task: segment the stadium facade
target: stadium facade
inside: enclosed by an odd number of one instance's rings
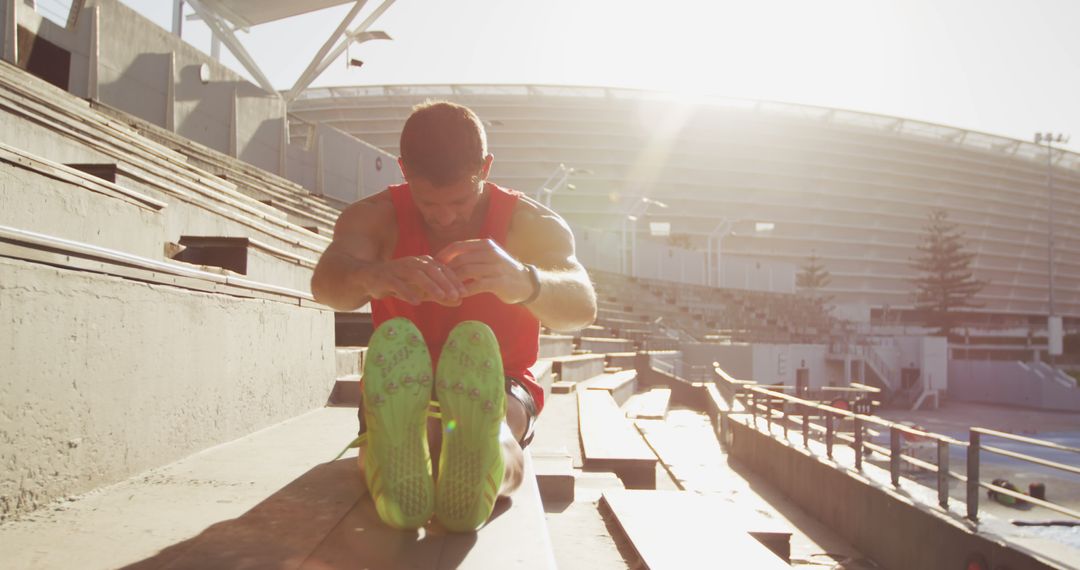
[[[983,307],[972,311],[968,322],[982,329],[1028,330],[1044,336],[1048,311],[1048,164],[1046,147],[1019,140],[895,117],[800,105],[714,98],[692,100],[654,92],[601,88],[522,85],[416,85],[412,86],[330,87],[308,89],[290,107],[292,117],[341,129],[390,153],[398,153],[398,135],[411,107],[427,99],[444,99],[468,105],[485,121],[495,162],[493,180],[531,194],[552,186],[551,205],[571,222],[579,239],[602,235],[616,240],[598,257],[611,262],[625,256],[617,250],[663,241],[669,255],[696,255],[692,270],[641,263],[641,272],[689,282],[730,284],[721,272],[735,261],[795,268],[817,254],[833,278],[826,291],[849,316],[879,324],[911,320],[913,270],[910,265],[931,210],[944,208],[965,234],[976,277],[990,282],[975,298]],[[1080,329],[1080,154],[1053,149],[1054,314],[1063,315],[1067,331]],[[671,237],[650,238],[647,224],[627,223],[627,215],[670,224]],[[724,260],[706,275],[706,252],[718,250]],[[668,208],[642,208],[644,198],[661,202]],[[627,231],[639,237],[625,241],[619,236]]]

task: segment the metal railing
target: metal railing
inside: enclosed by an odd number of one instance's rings
[[[936,474],[937,499],[940,507],[948,511],[950,502],[949,478],[963,482],[966,486],[966,517],[974,522],[978,520],[980,488],[1007,496],[1078,519],[1080,513],[1067,507],[980,480],[980,453],[987,452],[1080,475],[1080,468],[981,443],[982,436],[991,436],[1060,451],[1080,453],[1080,449],[983,428],[971,427],[967,442],[854,411],[850,411],[783,393],[778,388],[740,382],[732,386],[752,417],[754,429],[758,431],[759,417],[764,416],[768,435],[773,436],[773,423],[780,423],[784,439],[788,438],[789,428],[796,426],[800,429],[804,448],[811,452],[810,439],[820,434],[828,458],[832,461],[837,441],[850,446],[854,453],[855,470],[863,471],[863,457],[867,449],[887,456],[891,483],[895,487],[900,488],[901,468],[903,463]],[[903,453],[902,439],[904,435],[936,443],[936,464]],[[967,449],[966,473],[953,472],[950,467],[950,445]],[[890,435],[888,447],[866,441],[866,435],[879,435],[886,432]],[[851,432],[839,431],[837,421],[851,421]],[[716,368],[717,382],[726,382],[731,377]],[[821,425],[813,420],[822,420]]]

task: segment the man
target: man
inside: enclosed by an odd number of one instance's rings
[[[559,215],[519,193],[486,182],[493,162],[480,119],[468,108],[447,102],[430,102],[416,107],[402,130],[399,164],[406,182],[356,203],[343,211],[335,227],[334,239],[320,260],[311,281],[316,300],[339,310],[354,310],[371,300],[375,331],[366,358],[360,415],[361,429],[368,429],[367,449],[361,454],[361,465],[382,520],[400,529],[421,527],[433,513],[450,530],[469,531],[481,525],[490,515],[496,495],[508,495],[522,482],[522,447],[528,444],[535,419],[543,406],[543,391],[527,369],[536,361],[540,324],[561,332],[591,325],[596,315],[596,299],[589,277],[576,258],[573,235]],[[415,441],[417,425],[423,425],[432,391],[442,410],[441,422],[428,423],[428,434]],[[440,467],[433,476],[431,461]]]

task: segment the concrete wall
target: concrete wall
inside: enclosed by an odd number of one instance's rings
[[[0,208],[0,225],[8,226],[134,254],[152,259],[161,259],[164,243],[164,216],[161,212],[89,190],[84,186],[49,178],[37,172],[0,162]]]
[[[948,343],[946,337],[921,337],[922,377],[927,388],[933,392],[944,395],[948,388]]]
[[[44,19],[31,9],[19,9],[20,25],[71,53],[69,91],[78,97],[93,98],[219,151],[242,159],[269,172],[280,173],[284,167],[282,149],[285,142],[285,105],[276,94],[266,92],[192,46],[185,43],[116,0],[91,0],[83,10],[75,30],[68,30]],[[210,71],[210,81],[203,84],[199,71],[204,64]],[[96,43],[93,30],[97,26]]]
[[[704,343],[694,343],[684,342],[679,344],[679,349],[682,353],[685,366],[710,366],[714,362],[718,362],[723,370],[735,377],[741,379],[750,379],[753,375],[753,348],[750,344],[723,345]]]
[[[321,125],[304,125],[296,128],[307,128],[312,130],[307,138],[310,142],[310,149],[297,144],[289,144],[286,175],[289,179],[308,188],[314,193],[327,196],[346,203],[350,203],[379,192],[391,185],[404,182],[395,156],[332,127]]]
[[[686,365],[704,365],[716,361],[724,371],[735,378],[766,384],[781,383],[794,386],[797,368],[807,368],[809,372],[809,389],[817,389],[832,384],[843,385],[843,366],[832,366],[827,360],[827,345],[779,345],[767,344],[721,345],[702,343],[681,343],[680,347]]]
[[[1034,364],[1027,364],[1014,361],[989,361],[951,360],[949,366],[948,398],[957,400],[1056,410],[1080,412],[1080,388],[1069,388],[1055,381],[1046,374],[1037,372]]]
[[[0,349],[4,364],[0,371],[0,462],[4,467],[0,483],[0,518],[28,511],[60,497],[85,492],[220,443],[226,442],[325,404],[335,375],[333,313],[288,304],[200,293],[0,258]]]
[[[809,514],[884,567],[900,569],[945,569],[964,568],[968,557],[975,552],[984,555],[993,568],[1031,569],[1052,568],[1028,554],[971,532],[966,525],[931,507],[915,505],[905,496],[870,482],[853,471],[837,468],[795,446],[785,444],[736,421],[727,422],[731,439],[730,455],[774,485]]]

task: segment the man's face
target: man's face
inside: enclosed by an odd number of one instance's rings
[[[459,182],[443,186],[435,186],[425,179],[421,178],[409,181],[415,202],[425,223],[436,236],[454,239],[458,238],[467,229],[482,195],[483,180],[476,177],[468,177]]]
[[[415,202],[425,223],[435,236],[453,240],[463,238],[483,194],[483,188],[493,160],[492,155],[487,155],[481,168],[474,176],[468,176],[457,182],[438,187],[423,177],[410,177],[402,164],[402,170],[409,185]]]

